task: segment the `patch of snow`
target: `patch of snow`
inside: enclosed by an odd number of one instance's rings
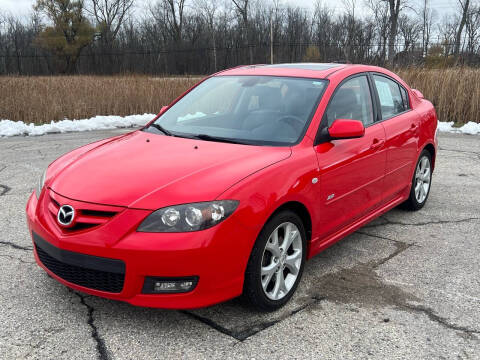
[[[63,120],[55,122],[53,120],[50,124],[36,125],[32,123],[27,124],[21,121],[0,120],[0,137],[4,137],[21,135],[36,136],[51,133],[79,132],[84,131],[100,130],[138,126],[143,126],[154,118],[156,114],[145,114],[141,115],[132,115],[123,117],[119,116],[96,116],[88,119],[74,120]]]
[[[454,130],[453,126],[454,122],[438,122],[438,127],[437,125],[438,131],[443,132],[452,132],[453,128]]]
[[[439,122],[438,125],[438,130],[441,132],[460,133],[474,135],[480,134],[480,123],[470,122],[460,127],[455,127],[453,126],[454,122]]]
[[[474,135],[480,134],[480,123],[468,122],[467,124],[463,125],[460,129],[461,132],[465,134],[469,134]]]
[[[119,116],[96,116],[88,119],[74,120],[63,120],[41,125],[36,125],[32,123],[27,124],[21,121],[0,120],[0,137],[18,136],[19,135],[36,136],[51,133],[79,132],[84,131],[101,130],[139,126],[143,126],[154,118],[156,114],[145,114],[141,115],[132,115],[123,117]],[[441,132],[460,133],[474,135],[480,134],[480,123],[469,122],[461,127],[454,127],[454,122],[438,122],[438,130]],[[177,121],[183,121],[206,116],[203,112],[198,112],[194,114],[188,114],[183,117],[179,117]]]

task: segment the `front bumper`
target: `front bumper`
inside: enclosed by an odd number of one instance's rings
[[[138,306],[181,309],[203,307],[227,300],[240,295],[242,291],[244,274],[250,252],[256,237],[255,231],[245,226],[233,215],[219,225],[206,230],[188,233],[140,233],[135,231],[138,225],[152,211],[146,210],[123,208],[109,221],[94,228],[70,232],[62,231],[48,210],[48,199],[52,194],[59,203],[71,205],[75,208],[81,207],[83,203],[66,198],[45,189],[38,201],[34,192],[29,198],[26,209],[28,227],[32,238],[43,239],[51,251],[78,254],[88,260],[78,260],[81,268],[82,261],[89,262],[88,257],[103,258],[107,261],[124,263],[123,285],[120,291],[116,288],[105,288],[110,291],[103,291],[90,288],[88,283],[66,281],[69,277],[58,271],[52,272],[40,259],[39,252],[35,246],[35,259],[44,270],[61,283],[73,289],[93,295],[127,302]],[[142,294],[145,277],[189,277],[198,276],[198,283],[192,291],[187,293],[157,294]]]

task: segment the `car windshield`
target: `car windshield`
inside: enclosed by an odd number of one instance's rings
[[[285,77],[260,76],[220,76],[207,79],[178,101],[145,130],[150,132],[163,133],[168,135],[195,138],[212,141],[219,141],[257,145],[291,145],[297,143],[303,135],[306,129],[326,85],[326,80]]]

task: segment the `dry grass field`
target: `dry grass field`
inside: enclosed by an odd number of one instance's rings
[[[0,77],[0,119],[21,120],[28,123],[33,122],[38,124],[66,118],[71,119],[81,119],[99,115],[125,115],[149,113],[157,113],[162,106],[168,103],[198,81],[199,77],[185,77],[157,78],[131,75],[133,76],[67,76],[45,77]],[[434,103],[441,121],[454,121],[458,123],[465,123],[469,121],[480,122],[480,69],[465,68],[445,69],[432,69],[410,68],[396,71],[412,86],[423,92],[426,98]]]
[[[0,119],[19,120],[28,123],[32,122],[38,124],[49,122],[53,120],[72,119],[82,119],[100,115],[127,115],[149,113],[157,113],[163,105],[166,105],[187,89],[199,81],[199,78],[155,78],[144,76],[56,76],[52,77],[0,77]]]
[[[434,103],[440,121],[453,121],[459,124],[466,123],[470,121],[476,122],[480,122],[480,68],[474,68],[429,69],[422,68],[409,68],[396,71],[412,88],[420,90],[426,98]]]

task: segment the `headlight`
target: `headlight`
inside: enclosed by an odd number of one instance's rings
[[[39,198],[42,190],[44,186],[47,170],[45,170],[39,180],[38,185],[37,183],[36,194],[37,198]]]
[[[222,200],[218,201],[194,203],[190,204],[179,205],[163,208],[156,211],[151,214],[142,222],[136,231],[143,232],[189,232],[207,229],[216,225],[224,220],[234,212],[237,207],[239,202],[234,200]]]

